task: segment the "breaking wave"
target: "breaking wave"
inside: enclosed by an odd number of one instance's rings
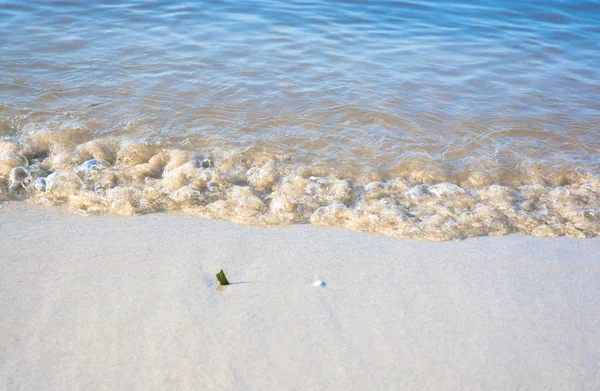
[[[522,183],[491,183],[484,173],[474,172],[455,179],[454,183],[438,181],[433,173],[417,171],[402,177],[386,178],[373,173],[353,177],[331,168],[316,164],[295,163],[293,159],[256,148],[203,154],[144,143],[129,143],[113,139],[92,140],[75,146],[63,142],[64,134],[49,132],[37,134],[25,140],[0,141],[0,199],[16,199],[44,205],[64,205],[75,211],[88,215],[103,214],[133,215],[176,210],[207,219],[221,219],[245,224],[280,225],[303,223],[343,227],[357,231],[372,232],[395,237],[428,240],[453,240],[482,235],[517,235],[591,237],[600,234],[600,176],[576,169],[528,166],[532,170],[521,174]]]

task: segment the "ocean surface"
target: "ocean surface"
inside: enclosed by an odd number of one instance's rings
[[[205,218],[266,225],[305,223],[337,226],[406,238],[449,240],[481,235],[594,236],[600,234],[600,3],[584,1],[265,1],[0,1],[0,198],[53,205],[60,204],[84,214],[115,213],[125,215],[178,210]]]

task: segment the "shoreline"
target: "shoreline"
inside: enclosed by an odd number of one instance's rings
[[[456,242],[431,242],[406,240],[309,225],[282,227],[258,227],[163,213],[124,218],[113,216],[83,217],[58,208],[48,208],[22,203],[4,203],[0,212],[0,389],[8,389],[343,389],[593,389],[600,386],[600,345],[598,307],[600,300],[600,239],[544,238],[507,236],[474,238]],[[223,268],[233,285],[219,289],[214,274]],[[312,286],[319,279],[327,285]]]
[[[331,226],[407,239],[435,241],[464,239],[468,237],[518,235],[586,238],[600,236],[600,177],[585,170],[576,174],[564,169],[542,170],[538,167],[527,180],[516,179],[507,167],[501,170],[508,177],[502,178],[476,171],[458,177],[432,176],[419,170],[389,175],[366,171],[348,176],[334,169],[305,166],[260,150],[232,152],[210,157],[183,150],[160,148],[143,143],[131,144],[114,139],[94,140],[71,146],[60,143],[60,133],[43,136],[44,143],[37,144],[31,140],[22,144],[0,141],[0,199],[21,199],[39,205],[63,205],[84,215],[110,214],[129,216],[177,210],[200,218],[263,226],[280,226],[309,223],[313,225]],[[48,145],[54,145],[52,155],[47,157]]]

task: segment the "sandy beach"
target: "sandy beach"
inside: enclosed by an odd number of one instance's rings
[[[0,0],[0,361],[0,391],[263,390],[516,390],[600,391],[600,4],[593,1],[390,1],[266,0],[46,1]],[[222,268],[231,284],[222,287],[215,276]]]
[[[132,390],[197,389],[210,390],[300,390],[497,389],[592,390],[600,388],[600,276],[599,239],[508,237],[471,239],[457,242],[408,241],[304,225],[269,229],[160,213],[131,218],[109,216],[86,218],[55,208],[50,209],[19,203],[3,203],[0,218],[0,390]],[[223,268],[232,284],[220,289],[214,275]],[[312,286],[317,279],[326,282],[325,286]]]

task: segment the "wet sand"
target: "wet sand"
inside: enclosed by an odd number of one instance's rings
[[[167,214],[154,214],[126,219],[112,216],[85,218],[60,209],[46,209],[21,203],[3,203],[0,212],[0,390],[57,389],[191,389],[312,389],[505,389],[590,390],[600,388],[600,239],[508,237],[471,239],[459,242],[433,242],[409,241],[305,225],[269,229]],[[219,290],[214,274],[223,268],[232,285]],[[317,279],[326,282],[325,286],[312,286]]]

